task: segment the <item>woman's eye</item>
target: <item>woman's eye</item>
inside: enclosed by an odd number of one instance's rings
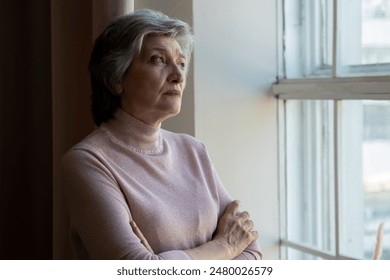
[[[184,62],[179,62],[178,64],[180,68],[184,70],[186,67],[186,63]]]
[[[165,59],[163,57],[159,56],[152,56],[151,58],[151,62],[158,63],[165,63]]]

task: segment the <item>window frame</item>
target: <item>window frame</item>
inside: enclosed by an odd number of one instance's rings
[[[350,77],[339,77],[346,70],[346,66],[341,66],[339,54],[340,52],[338,19],[340,11],[341,0],[333,0],[333,14],[337,15],[333,20],[333,52],[331,72],[333,77],[323,78],[312,78],[286,79],[286,64],[284,6],[286,0],[278,0],[278,12],[279,30],[278,39],[280,43],[279,48],[278,73],[281,78],[272,87],[272,93],[277,100],[278,114],[278,144],[279,156],[278,160],[280,212],[280,254],[283,260],[287,258],[287,249],[293,249],[321,258],[333,260],[337,259],[346,260],[355,259],[341,253],[340,242],[341,242],[340,229],[342,225],[340,205],[342,201],[341,194],[341,153],[340,148],[342,144],[342,100],[390,100],[390,63],[371,65],[348,66]],[[286,104],[287,100],[334,100],[334,150],[334,178],[335,226],[335,250],[334,254],[321,250],[312,246],[290,240],[287,235],[287,173],[286,144],[287,139],[286,124]],[[355,75],[360,75],[365,71],[370,71],[379,75],[373,76],[368,75],[356,77]],[[324,67],[319,67],[316,71],[330,71]],[[385,72],[388,76],[379,76]]]

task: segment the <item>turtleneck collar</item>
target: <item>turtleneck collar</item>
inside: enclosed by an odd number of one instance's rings
[[[160,127],[157,127],[147,124],[136,118],[119,108],[118,108],[114,114],[114,117],[101,125],[101,128],[109,132],[114,138],[116,140],[125,145],[129,148],[138,152],[148,154],[161,154],[163,151],[163,147],[161,138],[160,133]]]

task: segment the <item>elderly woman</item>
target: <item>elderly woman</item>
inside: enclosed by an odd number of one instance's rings
[[[68,198],[70,214],[70,231],[74,257],[78,259],[261,259],[261,254],[256,240],[258,235],[247,212],[238,212],[239,204],[231,199],[217,175],[203,144],[191,136],[169,132],[160,128],[162,121],[179,113],[192,49],[192,36],[189,26],[181,21],[150,10],[141,10],[119,18],[112,22],[96,40],[89,65],[92,88],[92,113],[97,129],[65,154],[63,160],[65,188]]]

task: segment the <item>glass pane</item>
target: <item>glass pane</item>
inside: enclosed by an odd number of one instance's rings
[[[333,10],[333,0],[284,0],[284,47],[285,69],[286,78],[321,77],[328,77],[332,76],[332,56]]]
[[[356,66],[367,65],[373,65],[386,63],[390,63],[390,38],[389,34],[390,26],[390,0],[342,0],[339,8],[341,11],[339,15],[341,30],[340,42],[341,48],[341,55],[340,59],[342,70],[342,75],[346,73],[362,72],[370,76],[370,70],[376,72],[380,71],[380,68],[356,68]]]
[[[363,151],[363,174],[365,227],[364,252],[365,258],[372,258],[373,244],[376,243],[376,235],[379,224],[383,222],[384,224],[383,248],[382,259],[386,259],[390,260],[390,101],[368,101],[363,103],[364,112]]]
[[[305,253],[301,251],[290,248],[287,248],[287,259],[292,260],[323,260],[323,258],[307,253]]]
[[[382,244],[382,259],[390,259],[390,101],[342,101],[342,164],[341,168],[342,196],[342,208],[341,247],[342,253],[355,258],[371,259],[375,250],[377,233],[380,224],[384,222],[384,232]]]
[[[390,0],[361,0],[362,10],[362,38],[361,36],[362,54],[361,63],[365,64],[386,63],[390,63],[390,38],[389,34],[390,28]]]
[[[335,248],[334,234],[335,230],[334,211],[334,171],[333,114],[334,106],[333,101],[309,101],[287,100],[286,105],[286,190],[287,207],[286,211],[287,221],[287,238],[291,241],[309,245],[323,251],[334,252]]]

